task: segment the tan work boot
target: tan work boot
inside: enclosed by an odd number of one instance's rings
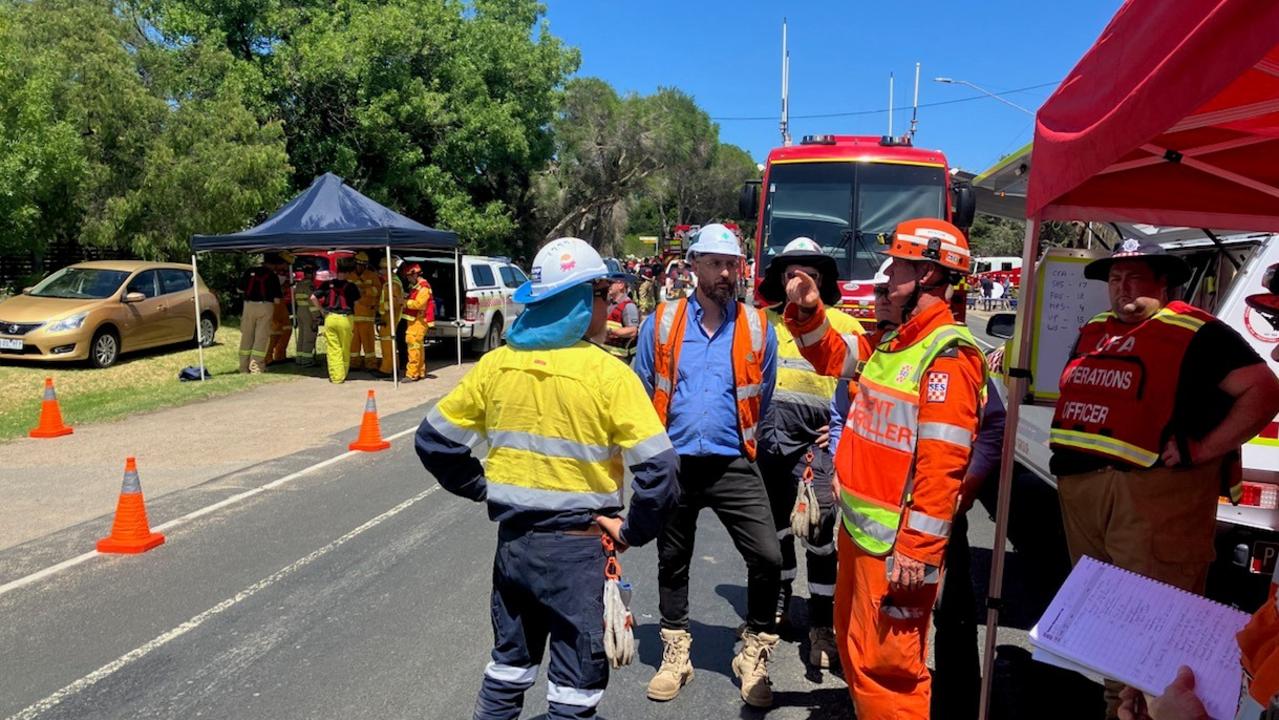
[[[661,629],[660,633],[664,647],[662,664],[647,686],[647,698],[657,701],[668,701],[677,697],[683,687],[693,679],[693,667],[690,660],[691,634],[685,630]]]
[[[810,649],[809,654],[809,664],[814,667],[828,669],[838,662],[838,650],[833,629],[829,627],[814,627],[809,630]]]
[[[748,630],[743,636],[743,647],[740,653],[733,658],[732,667],[734,674],[741,679],[741,697],[749,706],[765,708],[773,705],[773,696],[768,671],[768,663],[780,640],[779,635],[768,633],[756,633]]]

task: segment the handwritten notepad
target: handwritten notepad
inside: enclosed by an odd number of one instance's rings
[[[1054,664],[1097,672],[1153,695],[1160,695],[1182,665],[1190,666],[1196,677],[1196,693],[1213,719],[1233,719],[1242,684],[1236,635],[1250,620],[1246,614],[1185,591],[1085,556],[1080,560],[1030,635],[1036,657]]]

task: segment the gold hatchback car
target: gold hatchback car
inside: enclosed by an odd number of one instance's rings
[[[23,293],[0,303],[0,360],[87,361],[94,367],[106,367],[115,363],[121,353],[175,343],[195,341],[195,300],[192,288],[192,268],[181,264],[134,261],[93,261],[63,267]],[[221,319],[217,296],[199,279],[202,336],[206,345],[210,344]]]

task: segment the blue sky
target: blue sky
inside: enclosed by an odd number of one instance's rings
[[[932,79],[940,75],[966,80],[995,92],[1053,84],[1007,95],[1008,99],[1034,111],[1092,43],[1121,4],[1120,0],[1008,0],[885,2],[869,3],[844,0],[785,2],[698,0],[546,0],[551,31],[582,52],[581,76],[600,76],[620,90],[650,93],[660,86],[676,86],[691,94],[719,124],[721,140],[743,146],[760,162],[779,141],[781,17],[789,20],[791,133],[797,142],[803,133],[885,134],[888,124],[887,112],[807,119],[806,115],[881,111],[888,106],[888,73],[896,76],[895,106],[910,105],[915,62],[921,62],[920,105],[972,98],[980,94],[964,86],[936,84]],[[1032,139],[1032,118],[991,98],[921,108],[916,144],[945,151],[952,165],[977,173]],[[894,112],[895,133],[903,133],[909,125],[909,110]]]

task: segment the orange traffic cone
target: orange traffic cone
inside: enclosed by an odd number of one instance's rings
[[[382,439],[380,432],[380,425],[377,413],[373,390],[369,390],[358,439],[349,445],[349,450],[358,451],[374,452],[384,450],[390,447],[390,443]]]
[[[135,457],[127,457],[124,478],[110,535],[98,541],[95,546],[99,552],[133,554],[142,553],[165,542],[164,534],[150,532]]]
[[[73,434],[73,429],[63,423],[59,404],[57,400],[52,377],[46,377],[41,412],[37,427],[29,432],[29,436],[33,438],[52,438]]]

